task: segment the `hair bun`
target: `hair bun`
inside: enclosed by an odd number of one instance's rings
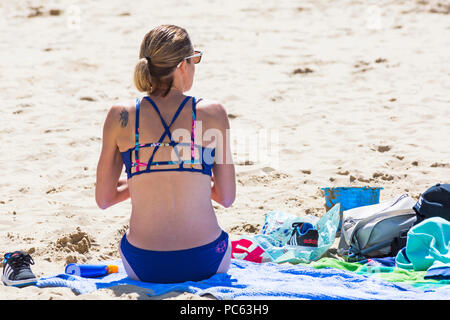
[[[139,54],[139,61],[135,67],[134,80],[136,87],[139,91],[145,91],[152,94],[166,96],[172,87],[174,78],[174,72],[178,63],[191,54],[193,49],[192,44],[185,29],[174,25],[161,25],[149,31],[145,36],[141,43]]]

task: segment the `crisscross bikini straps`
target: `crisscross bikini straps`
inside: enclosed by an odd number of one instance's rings
[[[137,98],[136,109],[135,140],[135,163],[137,173],[140,166],[146,166],[146,171],[150,171],[150,167],[153,163],[153,159],[157,151],[161,145],[173,146],[176,154],[177,155],[180,168],[183,166],[183,162],[180,157],[178,151],[176,147],[177,143],[173,141],[171,133],[170,128],[177,118],[189,99],[191,98],[190,96],[186,97],[180,105],[173,117],[169,125],[165,121],[160,112],[159,109],[152,99],[146,96],[145,99],[150,102],[160,118],[162,124],[164,128],[164,131],[160,138],[158,142],[150,145],[155,147],[151,156],[148,163],[140,162],[139,157],[139,120],[140,100]],[[192,121],[191,144],[191,167],[195,166],[194,165],[194,158],[195,154],[194,139],[195,119],[196,115],[196,106],[195,97],[193,97],[192,110]],[[171,141],[167,144],[162,142],[167,135]]]
[[[192,116],[191,137],[190,142],[174,142],[172,136],[170,129],[184,107],[191,97],[186,97],[182,102],[168,125],[164,120],[156,104],[148,97],[146,97],[160,118],[164,131],[158,142],[139,143],[139,133],[140,129],[139,125],[140,109],[141,100],[136,100],[135,145],[130,148],[126,151],[121,152],[121,156],[126,168],[125,169],[128,178],[138,174],[154,172],[169,171],[180,171],[197,172],[211,176],[212,174],[213,161],[215,148],[204,147],[195,143],[196,109],[196,105],[201,99],[197,100],[192,96]],[[172,161],[153,161],[155,154],[160,147],[168,147],[172,146],[179,160]],[[150,147],[154,148],[149,163],[139,161],[139,150],[146,147]],[[182,160],[178,151],[179,146],[191,146],[191,160]],[[155,168],[161,165],[179,165],[175,168],[168,168],[164,167]],[[200,153],[200,158],[196,160],[195,158],[197,148]],[[162,142],[167,135],[171,141],[168,142]],[[213,158],[207,161],[203,158],[206,155]],[[201,165],[201,168],[196,168],[195,164]],[[135,168],[135,172],[132,172],[132,168]],[[190,167],[185,166],[190,164]]]

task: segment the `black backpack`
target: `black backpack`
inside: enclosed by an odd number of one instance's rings
[[[428,218],[435,217],[440,217],[450,221],[450,184],[441,184],[439,183],[425,191],[419,198],[417,202],[413,208],[417,216],[417,220],[415,224],[417,224]]]

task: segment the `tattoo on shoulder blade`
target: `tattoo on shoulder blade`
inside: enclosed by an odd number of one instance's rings
[[[125,109],[123,109],[120,113],[120,120],[122,128],[126,127],[128,122],[128,111]]]

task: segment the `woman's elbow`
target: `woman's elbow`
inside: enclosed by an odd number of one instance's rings
[[[231,194],[228,195],[222,197],[220,202],[223,207],[228,208],[234,203],[235,199],[235,193]]]
[[[111,206],[111,201],[107,197],[100,195],[102,194],[96,193],[95,198],[97,206],[101,209],[104,210]]]
[[[234,202],[235,199],[233,198],[227,198],[229,199],[225,199],[222,201],[222,205],[226,208],[229,208]]]
[[[110,206],[109,202],[105,201],[106,200],[102,200],[96,199],[97,206],[101,209],[104,210],[108,208],[109,206],[110,208]]]

